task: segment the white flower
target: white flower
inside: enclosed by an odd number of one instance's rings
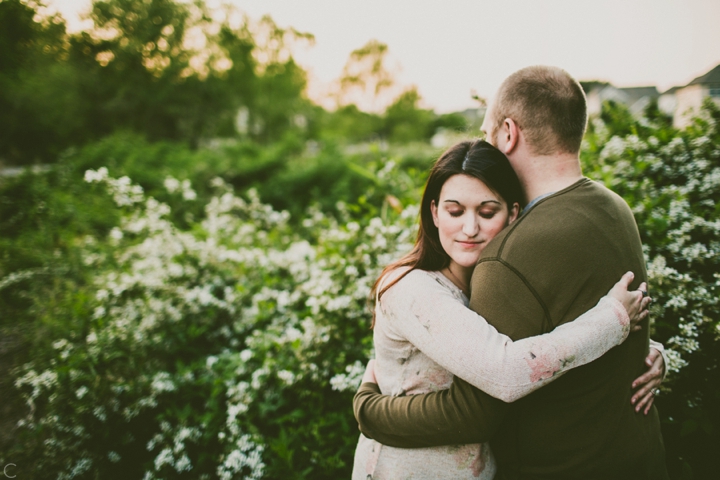
[[[206,360],[206,368],[208,369],[212,369],[212,368],[218,360],[218,357],[216,356],[208,356]]]
[[[686,361],[682,359],[681,354],[674,350],[665,348],[665,353],[668,359],[668,363],[667,367],[668,371],[674,372],[678,372],[679,370],[687,365]]]
[[[197,196],[196,192],[192,189],[189,180],[184,180],[182,183],[182,194],[184,199],[187,200],[194,200],[198,197]]]
[[[75,393],[77,398],[80,399],[82,399],[87,393],[89,391],[87,387],[85,386],[81,386],[81,387],[77,389]]]
[[[107,417],[105,411],[104,407],[100,406],[97,406],[93,411],[93,415],[97,418],[102,422],[105,422]]]
[[[151,388],[154,393],[171,392],[175,390],[176,388],[175,384],[172,381],[169,373],[165,372],[159,372],[154,375],[151,385]]]
[[[158,471],[163,467],[161,466],[168,464],[172,464],[173,458],[172,452],[169,448],[165,448],[157,455],[154,461],[155,470]]]
[[[172,177],[169,176],[165,178],[164,182],[164,186],[169,193],[173,193],[177,191],[180,187],[180,182],[176,179]]]
[[[604,147],[600,154],[600,159],[604,160],[610,157],[616,157],[621,155],[625,151],[626,147],[626,141],[622,138],[617,136],[613,136],[608,142],[606,142]]]
[[[117,241],[122,240],[123,236],[122,230],[121,230],[117,227],[115,227],[110,231],[109,236],[112,240]]]
[[[287,370],[281,370],[277,372],[277,374],[278,378],[283,381],[286,385],[292,385],[295,380],[295,375],[291,372]]]
[[[106,167],[100,167],[97,171],[93,170],[86,170],[84,177],[85,182],[89,183],[100,182],[108,178],[108,171]]]
[[[179,472],[188,471],[192,469],[192,466],[190,460],[187,456],[188,455],[183,455],[181,458],[176,461],[175,466],[176,471]]]
[[[361,362],[357,361],[355,363],[346,367],[345,371],[346,373],[337,374],[331,378],[330,383],[333,390],[342,391],[356,391],[359,387],[365,370],[365,366]]]

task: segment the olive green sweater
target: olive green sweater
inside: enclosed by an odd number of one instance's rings
[[[644,372],[644,358],[648,351],[647,319],[642,330],[592,363],[574,369],[556,381],[511,404],[497,400],[456,377],[449,390],[405,397],[381,396],[375,384],[363,384],[354,401],[355,414],[363,434],[384,444],[407,448],[490,441],[499,465],[499,479],[667,479],[658,415],[654,407],[647,416],[635,412],[630,402],[632,381]],[[590,179],[584,179],[542,200],[499,235],[485,249],[473,275],[470,307],[514,340],[545,333],[591,309],[626,270],[637,274],[632,289],[647,278],[638,228],[626,203],[618,196]]]

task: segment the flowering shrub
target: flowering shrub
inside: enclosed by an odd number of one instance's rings
[[[59,478],[111,477],[121,471],[123,478],[287,478],[288,472],[312,478],[334,478],[338,470],[346,470],[358,433],[350,411],[351,397],[360,380],[371,346],[367,297],[380,268],[410,247],[416,212],[410,207],[399,215],[390,210],[391,219],[370,218],[366,223],[337,220],[313,210],[297,229],[289,225],[289,215],[262,204],[252,190],[241,199],[219,178],[214,183],[217,193],[205,207],[205,218],[189,231],[180,231],[170,220],[170,207],[147,196],[126,177],[113,179],[104,168],[86,173],[85,181],[103,185],[124,212],[121,223],[104,239],[85,238],[85,263],[96,272],[87,307],[92,317],[54,342],[49,360],[26,364],[15,383],[25,394],[29,415],[20,423],[43,445],[44,455],[34,459],[37,479],[59,471]],[[168,177],[164,184],[171,190],[181,190],[186,202],[196,199],[189,185]],[[99,245],[111,244],[109,252]]]
[[[673,478],[709,478],[716,452],[720,445],[720,320],[720,176],[720,109],[709,102],[693,125],[681,132],[674,131],[660,119],[655,120],[626,118],[624,125],[603,122],[601,118],[595,119],[586,138],[586,152],[593,152],[588,163],[593,171],[585,173],[599,178],[628,201],[635,214],[644,244],[651,294],[654,300],[651,310],[655,331],[654,336],[668,347],[670,377],[657,401],[662,419],[669,466]],[[614,135],[617,130],[626,130],[626,135]]]
[[[54,220],[61,242],[23,269],[15,266],[15,254],[0,258],[0,299],[14,318],[43,318],[33,326],[37,340],[32,359],[15,373],[13,382],[24,398],[24,415],[12,450],[0,453],[0,460],[13,461],[27,478],[314,478],[348,478],[358,432],[351,410],[351,398],[372,348],[366,297],[381,267],[411,248],[418,209],[406,205],[418,199],[427,154],[412,152],[396,164],[371,151],[367,163],[346,163],[343,186],[364,178],[363,195],[347,205],[328,194],[322,204],[295,217],[262,203],[254,189],[239,195],[222,179],[192,184],[159,169],[144,180],[153,197],[128,177],[112,178],[108,169],[93,165],[76,195],[62,194],[46,207],[54,216],[22,218],[25,233]],[[621,194],[633,208],[643,238],[653,299],[654,336],[669,348],[671,374],[657,399],[672,478],[709,477],[715,452],[720,446],[720,368],[720,204],[720,111],[710,105],[689,129],[679,132],[657,115],[637,120],[617,107],[607,106],[601,117],[592,120],[581,155],[586,173]],[[315,164],[304,160],[263,185],[279,199],[290,205],[301,187],[313,184],[325,166],[341,161],[333,150]],[[21,240],[36,237],[4,235],[1,240],[22,255]],[[83,222],[75,225],[61,207],[84,213]],[[33,203],[29,194],[20,212]],[[303,198],[317,198],[322,189]]]

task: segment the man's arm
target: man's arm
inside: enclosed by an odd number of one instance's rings
[[[420,395],[401,397],[384,396],[371,384],[364,384],[354,398],[354,412],[363,434],[384,444],[397,447],[411,448],[487,441],[499,428],[508,408],[507,404],[488,395],[456,377],[449,390]],[[517,276],[512,270],[497,262],[486,262],[478,265],[473,278],[471,306],[502,332],[504,326],[494,318],[515,319],[509,324],[515,334],[525,320],[529,325],[522,329],[524,334],[521,338],[542,332],[542,325],[547,322],[545,312],[533,293]],[[500,301],[475,301],[475,297],[486,299],[505,298],[505,304]]]
[[[364,435],[386,445],[405,448],[414,448],[458,444],[487,442],[499,427],[509,405],[488,395],[456,377],[449,389],[426,394],[397,397],[382,395],[377,385],[373,383],[363,383],[354,399],[355,416]]]

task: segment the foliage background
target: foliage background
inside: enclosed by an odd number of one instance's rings
[[[254,23],[228,7],[211,10],[201,3],[123,0],[95,1],[91,16],[94,28],[68,35],[61,18],[44,14],[43,5],[29,1],[0,0],[0,160],[5,166],[25,167],[18,175],[0,177],[0,464],[13,463],[28,478],[348,478],[358,432],[351,411],[351,398],[371,349],[367,294],[381,267],[408,249],[415,233],[416,204],[429,167],[442,150],[428,143],[435,133],[468,138],[478,130],[460,114],[440,115],[421,108],[417,90],[396,85],[385,61],[388,46],[373,41],[353,52],[337,85],[337,108],[329,112],[304,98],[305,73],[293,60],[293,49],[312,41],[312,35],[278,28],[268,17]],[[608,103],[590,123],[581,154],[585,174],[619,192],[633,208],[645,245],[653,297],[654,336],[670,349],[672,372],[658,401],[672,479],[712,478],[720,445],[719,310],[720,264],[720,113],[711,103],[687,129],[678,132],[653,104],[638,118],[619,105]],[[368,113],[355,105],[365,95],[386,106]]]

